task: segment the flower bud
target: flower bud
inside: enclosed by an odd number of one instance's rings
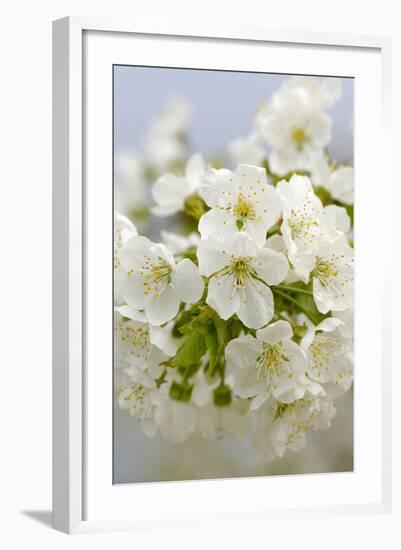
[[[230,387],[224,384],[222,384],[216,388],[213,393],[213,400],[215,405],[218,406],[226,406],[230,404],[232,399],[232,395]]]
[[[190,402],[193,387],[194,386],[188,383],[189,382],[184,381],[180,383],[173,381],[170,388],[169,393],[170,398],[176,401],[185,402]]]

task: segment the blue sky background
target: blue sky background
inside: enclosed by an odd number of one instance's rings
[[[114,134],[116,152],[139,148],[148,124],[163,108],[169,98],[178,96],[189,100],[193,108],[191,131],[191,149],[207,156],[223,151],[230,140],[248,133],[253,115],[262,101],[270,96],[287,79],[288,75],[200,70],[125,66],[114,66]],[[333,141],[330,147],[332,156],[338,161],[348,161],[352,157],[353,145],[352,127],[353,111],[353,79],[342,78],[343,95],[330,112],[334,120],[333,133]]]

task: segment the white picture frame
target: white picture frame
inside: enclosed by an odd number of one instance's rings
[[[385,37],[359,36],[306,32],[285,32],[274,30],[189,29],[177,23],[166,28],[144,28],[135,24],[76,17],[54,21],[53,33],[53,396],[53,527],[67,533],[191,524],[212,521],[259,521],[279,517],[311,517],[315,515],[340,515],[388,512],[391,508],[391,370],[389,314],[388,270],[381,269],[390,257],[390,244],[380,237],[390,233],[383,204],[391,196],[389,146],[390,39]],[[107,70],[114,57],[128,60],[137,47],[135,40],[141,40],[141,53],[147,64],[165,64],[169,51],[176,52],[178,43],[207,45],[207,55],[215,54],[215,66],[239,66],[242,47],[279,48],[284,62],[287,50],[296,48],[303,52],[299,73],[320,74],[323,61],[344,76],[355,75],[360,63],[360,79],[372,77],[372,123],[377,131],[380,152],[370,173],[365,172],[363,157],[372,150],[367,143],[356,147],[357,213],[360,217],[360,265],[367,281],[357,277],[356,301],[360,303],[360,339],[372,341],[372,348],[367,354],[369,384],[356,374],[362,391],[356,394],[356,437],[360,412],[366,410],[368,397],[371,432],[378,453],[371,453],[361,440],[361,448],[369,457],[362,457],[354,476],[334,474],[315,476],[270,478],[269,489],[285,494],[293,487],[297,495],[289,507],[283,499],[266,505],[257,497],[263,478],[158,484],[126,485],[116,492],[110,485],[108,474],[111,460],[110,436],[94,431],[94,417],[110,433],[111,400],[99,408],[100,398],[107,391],[106,378],[99,380],[95,396],[89,367],[92,360],[93,326],[87,319],[93,319],[90,278],[91,267],[104,265],[105,255],[92,253],[93,235],[98,229],[107,249],[112,238],[110,223],[100,228],[99,215],[91,210],[93,191],[87,181],[94,177],[92,145],[107,157],[111,136],[110,115],[106,114],[92,127],[93,116],[108,105],[111,91],[108,87]],[[371,265],[364,234],[373,206],[377,211],[379,227],[376,235],[367,234],[366,238],[383,245],[383,264],[379,267]],[[99,166],[99,196],[96,200],[100,212],[107,212],[111,163]],[[370,329],[362,325],[367,312],[363,302],[367,286],[374,278],[377,294],[370,305],[378,318]],[[85,88],[91,78],[102,84],[98,101],[88,107]],[[221,512],[202,517],[205,500],[212,497],[219,506],[228,506]],[[355,113],[361,145],[363,140],[363,104]],[[248,499],[254,496],[252,507],[243,507],[234,497],[239,489]],[[182,513],[178,500],[193,498],[191,513]],[[141,502],[136,514],[122,514],[127,502]],[[193,48],[193,68],[202,63],[203,50]],[[173,497],[176,510],[162,516],[158,513]],[[367,177],[367,194],[358,194],[358,178]],[[368,180],[374,177],[381,183],[374,196]],[[107,289],[110,279],[100,276],[99,288]],[[328,492],[326,498],[318,497],[326,483]],[[100,351],[107,363],[110,348]],[[235,48],[236,60],[230,59],[230,50]],[[95,307],[107,307],[108,299]],[[346,60],[352,56],[356,58],[347,66]],[[310,496],[301,495],[310,486]],[[282,72],[292,72],[283,64]],[[100,140],[90,140],[95,132]],[[93,458],[95,451],[100,458],[95,462]],[[161,52],[160,41],[167,45]],[[103,330],[99,320],[98,335]],[[319,48],[328,56],[324,60]]]

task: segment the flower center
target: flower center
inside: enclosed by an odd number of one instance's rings
[[[292,211],[292,217],[288,221],[288,225],[290,229],[292,238],[308,238],[316,236],[316,231],[319,227],[319,222],[316,220],[308,218],[304,213],[297,211]]]
[[[293,404],[282,403],[282,402],[277,401],[275,404],[274,417],[275,419],[281,417],[285,416],[284,415],[287,411],[291,411],[293,407]]]
[[[271,380],[271,376],[276,376],[281,374],[282,368],[289,362],[289,358],[286,355],[282,342],[275,344],[270,344],[264,343],[263,348],[256,362],[256,378],[257,382],[264,379],[266,383],[266,386],[270,384]]]
[[[315,269],[313,270],[312,275],[317,278],[323,287],[330,292],[331,295],[337,299],[343,298],[353,280],[353,274],[352,272],[353,262],[352,258],[346,258],[344,254],[333,254],[327,259],[322,259],[318,258]]]
[[[324,260],[318,259],[316,269],[315,267],[314,274],[322,281],[320,282],[325,283],[327,279],[338,276],[338,272],[335,268],[335,263],[330,260]]]
[[[140,420],[144,420],[150,417],[152,408],[147,388],[146,388],[141,384],[132,384],[127,394],[125,395],[121,395],[120,397],[129,410],[129,414],[135,417]]]
[[[307,141],[309,141],[309,138],[304,129],[300,127],[298,127],[293,129],[291,136],[297,150],[300,151],[302,150]]]
[[[239,193],[236,203],[234,207],[234,214],[237,219],[237,227],[239,230],[243,227],[246,220],[257,220],[258,218],[255,210],[254,205],[248,198],[243,195],[243,193]]]
[[[171,275],[172,269],[170,264],[165,259],[160,256],[157,257],[156,261],[149,256],[145,256],[145,261],[141,268],[141,273],[144,277],[144,294],[146,295],[153,294],[154,299],[158,298],[160,294],[169,283],[171,279]]]
[[[244,287],[246,279],[255,275],[254,267],[253,269],[252,264],[252,257],[243,257],[241,258],[233,258],[232,262],[228,270],[235,276],[236,280],[236,285],[239,287]]]
[[[247,300],[245,287],[247,280],[254,278],[258,279],[257,274],[252,264],[255,258],[251,257],[236,257],[231,255],[229,264],[228,264],[219,271],[212,275],[218,277],[218,286],[221,285],[226,277],[233,277],[231,299],[233,298],[236,292],[240,292],[245,303]]]
[[[322,374],[322,370],[329,371],[329,363],[336,363],[336,356],[342,349],[342,345],[336,338],[323,334],[317,334],[313,342],[310,347],[311,361],[311,366],[314,371],[316,376],[320,378]]]
[[[134,327],[126,323],[121,323],[116,325],[116,330],[119,334],[121,342],[130,346],[130,354],[139,357],[143,356],[143,353],[148,351],[150,343],[149,334],[148,328],[146,326],[142,327]]]

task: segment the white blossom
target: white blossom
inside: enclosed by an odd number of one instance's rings
[[[301,342],[301,346],[304,350],[307,357],[307,365],[306,372],[311,379],[319,383],[334,385],[339,392],[343,393],[349,389],[352,382],[353,371],[352,364],[349,353],[350,345],[350,340],[344,337],[339,329],[344,323],[338,319],[332,317],[324,320],[318,325],[310,328],[308,332]]]
[[[126,411],[131,416],[140,422],[143,431],[147,437],[152,438],[155,434],[157,430],[157,425],[155,421],[155,409],[152,402],[152,395],[156,387],[154,380],[144,371],[136,371],[131,373],[131,376],[120,372],[117,381],[117,386],[118,404],[121,409]]]
[[[236,314],[246,327],[255,328],[260,328],[265,325],[271,320],[274,310],[273,295],[268,285],[277,285],[285,279],[288,271],[288,263],[285,256],[268,248],[259,248],[246,234],[237,232],[231,235],[224,240],[220,240],[213,237],[201,241],[197,252],[200,272],[209,278],[208,291],[206,302],[217,311],[220,317],[225,320]]]
[[[350,166],[334,166],[330,164],[327,158],[324,154],[320,153],[311,156],[311,178],[314,185],[321,186],[331,193],[333,198],[345,204],[351,205],[354,201],[354,169]]]
[[[137,235],[137,230],[133,223],[126,217],[117,212],[114,212],[114,240],[113,251],[114,283],[114,294],[116,303],[121,303],[120,289],[125,277],[125,272],[121,265],[120,253],[122,248],[131,237]]]
[[[334,225],[330,225],[331,218],[324,215],[324,210],[320,200],[314,193],[309,177],[293,175],[289,181],[283,180],[278,184],[277,189],[281,199],[283,216],[281,231],[288,250],[288,256],[296,274],[307,284],[310,274],[315,265],[317,254],[317,246],[323,240],[334,240],[339,234]]]
[[[120,318],[115,321],[116,345],[119,361],[119,365],[125,368],[135,367],[143,370],[148,369],[155,378],[160,374],[159,369],[159,365],[162,361],[175,354],[176,348],[171,335],[171,326],[162,327],[149,325],[149,324],[129,319],[125,320]]]
[[[311,155],[316,152],[321,152],[328,144],[331,138],[332,120],[326,111],[338,98],[341,93],[338,80],[325,80],[321,81],[308,77],[294,77],[284,84],[280,90],[273,96],[272,101],[259,111],[255,123],[258,130],[272,150],[269,159],[271,171],[281,176],[292,171],[310,169]]]
[[[160,325],[172,319],[177,313],[181,301],[188,303],[196,303],[202,295],[204,284],[195,264],[188,259],[184,259],[176,263],[171,253],[164,245],[152,243],[149,239],[137,235],[128,240],[120,252],[121,264],[127,275],[121,289],[122,294],[127,304],[135,310],[144,310],[149,323],[153,325]]]
[[[256,413],[256,427],[253,437],[253,448],[257,462],[267,463],[277,458],[282,458],[287,449],[299,451],[304,448],[306,441],[306,435],[309,430],[324,430],[330,427],[332,418],[336,415],[336,410],[329,398],[325,397],[318,397],[307,394],[303,398],[288,404],[272,399],[266,402]]]
[[[354,268],[353,251],[344,235],[340,235],[337,239],[332,242],[328,242],[323,240],[319,242],[316,251],[316,263],[312,272],[313,288],[313,296],[317,307],[320,312],[325,314],[331,311],[343,311],[352,307],[353,301],[353,272]]]
[[[116,156],[115,163],[115,178],[114,197],[115,209],[121,213],[127,215],[139,208],[146,208],[149,202],[148,187],[145,178],[145,169],[142,158],[134,151],[126,151]]]
[[[309,76],[295,76],[288,79],[282,89],[285,90],[291,91],[303,98],[305,103],[312,103],[316,108],[325,110],[329,109],[341,98],[342,90],[341,80],[337,78],[329,78],[320,79]]]
[[[199,188],[203,176],[205,172],[205,164],[202,156],[198,154],[193,154],[187,162],[184,175],[180,175],[168,173],[160,177],[155,183],[152,188],[152,194],[157,205],[150,209],[155,215],[162,216],[168,216],[184,210],[185,200],[195,192]]]
[[[227,381],[231,384],[236,395],[245,398],[254,398],[251,408],[257,408],[271,396],[284,402],[291,402],[304,396],[306,383],[305,372],[305,355],[299,346],[292,341],[293,332],[288,322],[280,320],[256,332],[256,338],[251,335],[242,336],[229,342],[226,348],[226,369]]]
[[[211,209],[200,218],[199,229],[203,239],[214,234],[222,237],[240,231],[245,233],[254,239],[256,243],[262,247],[266,239],[267,230],[277,222],[281,214],[280,199],[273,185],[267,184],[266,169],[244,164],[240,164],[234,173],[227,170],[211,170],[206,174],[200,193],[206,203]]]

